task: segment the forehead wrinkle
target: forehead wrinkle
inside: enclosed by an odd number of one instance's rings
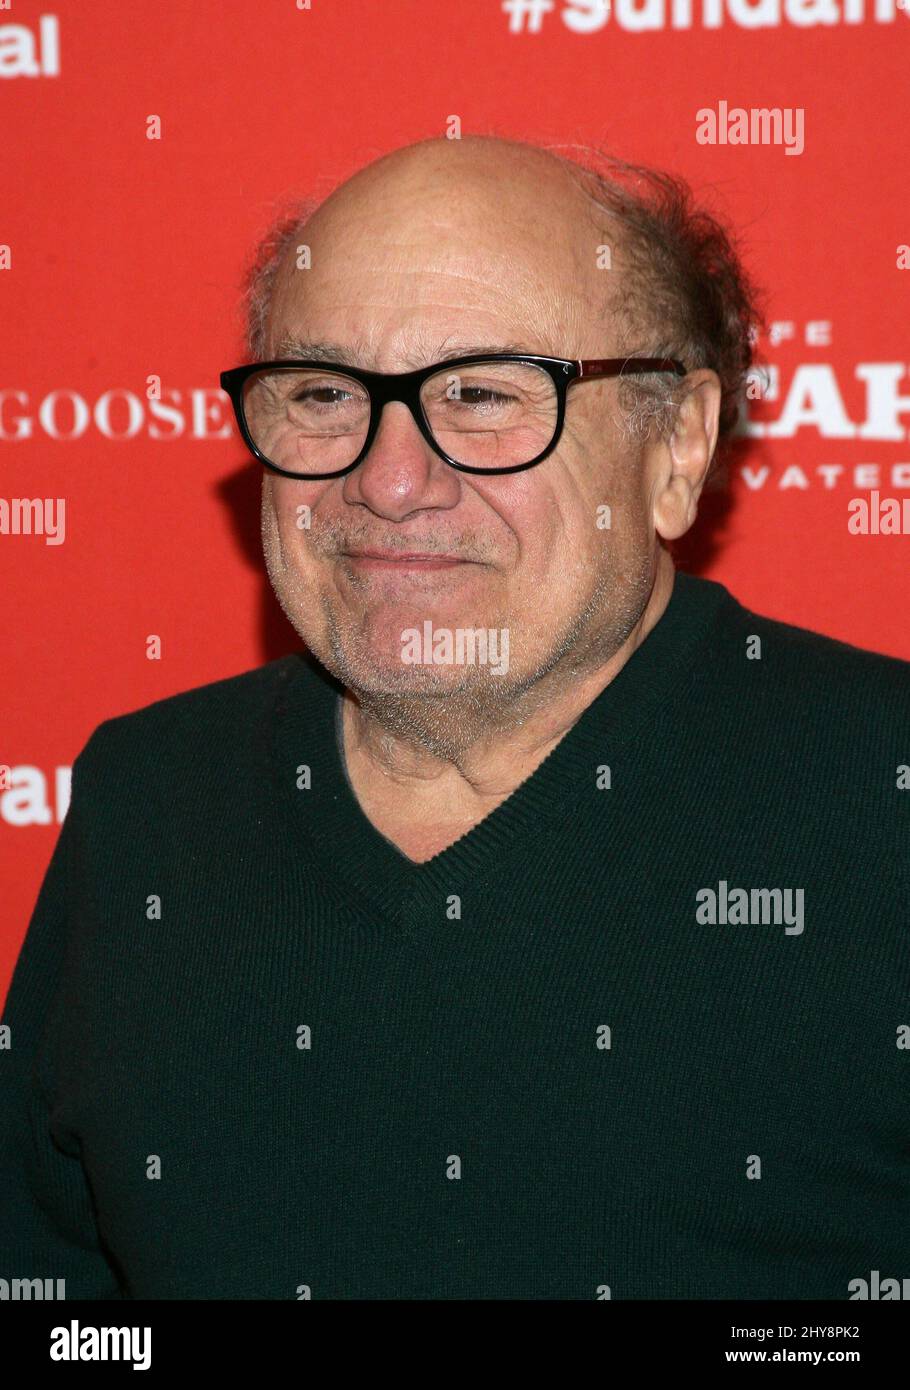
[[[431,300],[422,301],[412,310],[392,301],[358,306],[358,314],[365,315],[372,309],[399,318],[395,326],[375,324],[343,343],[315,337],[304,328],[300,332],[283,334],[273,355],[278,358],[292,357],[339,363],[376,370],[381,340],[401,359],[399,370],[414,369],[452,358],[483,353],[523,353],[577,357],[581,342],[589,337],[593,328],[599,340],[597,307],[570,278],[568,284],[538,283],[528,295],[514,297],[507,307],[502,292],[494,296],[483,317],[492,320],[485,329],[471,317],[474,311],[462,304]],[[413,316],[430,311],[457,324],[461,318],[471,321],[462,329],[455,328],[440,339],[434,326],[413,320]],[[353,317],[346,306],[345,317]]]
[[[544,285],[546,294],[584,294],[583,290],[574,286],[580,266],[577,256],[571,257],[571,264],[558,269],[545,263],[535,256],[525,258],[513,247],[472,249],[468,251],[456,246],[433,248],[434,264],[421,264],[412,250],[401,255],[398,265],[383,259],[387,245],[372,246],[369,256],[357,258],[357,272],[366,278],[366,283],[377,276],[386,287],[399,281],[418,286],[423,282],[442,281],[481,290],[497,300],[523,304],[531,293]],[[339,265],[332,264],[331,254],[320,261],[316,278],[319,293],[332,295],[339,284],[347,293],[351,282],[351,257],[337,255]]]
[[[451,342],[452,334],[448,336],[437,349],[429,350],[427,346],[414,348],[408,355],[416,368],[476,354],[535,353],[539,350],[527,341],[498,340],[478,341],[458,340]],[[288,336],[281,340],[276,349],[277,358],[295,358],[359,367],[370,355],[351,346]]]

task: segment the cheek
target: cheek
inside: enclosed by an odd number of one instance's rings
[[[649,481],[642,446],[613,439],[595,451],[589,445],[586,452],[579,448],[573,457],[572,475],[574,490],[566,511],[565,529],[573,551],[593,557],[604,556],[605,551],[618,555],[629,555],[637,551],[649,533],[650,516]]]
[[[521,566],[525,587],[545,582],[551,592],[564,587],[578,569],[588,567],[602,548],[604,534],[597,529],[598,513],[610,491],[599,484],[590,461],[561,454],[541,464],[541,470],[552,462],[552,468],[540,478],[541,485],[531,504],[523,510],[515,509],[516,531],[521,551]]]
[[[311,549],[308,542],[318,523],[317,511],[319,496],[318,490],[311,484],[304,484],[275,476],[269,479],[269,486],[263,490],[263,535],[267,544],[279,545],[287,561],[297,568],[305,566]]]

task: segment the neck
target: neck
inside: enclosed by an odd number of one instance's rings
[[[421,727],[419,719],[411,720],[406,735],[397,720],[394,729],[382,720],[381,702],[367,706],[349,691],[345,693],[343,711],[344,750],[349,778],[362,802],[370,799],[392,817],[397,804],[414,822],[444,814],[446,820],[470,823],[488,813],[522,783],[559,743],[594,699],[616,676],[661,617],[671,598],[675,573],[671,556],[661,547],[649,599],[625,641],[596,669],[580,675],[576,669],[568,679],[556,668],[515,700],[493,722],[481,721],[466,731],[462,711],[452,711],[460,738],[449,748],[436,729]]]

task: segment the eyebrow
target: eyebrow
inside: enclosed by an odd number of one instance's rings
[[[293,358],[352,366],[359,365],[355,359],[363,356],[362,350],[356,347],[321,341],[309,340],[297,337],[285,337],[276,347],[276,359]],[[493,356],[510,353],[529,353],[536,356],[534,350],[529,350],[525,344],[512,342],[478,344],[462,343],[440,350],[439,355],[426,359],[425,365],[481,354]]]

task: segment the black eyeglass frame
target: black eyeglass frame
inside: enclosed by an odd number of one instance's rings
[[[667,371],[681,378],[689,373],[678,359],[631,357],[579,360],[537,355],[484,353],[460,357],[405,373],[380,373],[330,362],[299,359],[277,359],[239,366],[220,373],[220,386],[230,397],[241,436],[255,458],[271,471],[296,480],[322,480],[344,476],[360,465],[375,440],[384,406],[392,400],[406,404],[424,439],[438,456],[458,471],[478,475],[498,475],[518,473],[541,463],[558,445],[564,425],[568,388],[579,381]],[[557,392],[557,418],[553,436],[546,448],[526,463],[500,468],[485,468],[466,465],[450,457],[436,441],[425,416],[420,394],[423,383],[435,374],[485,362],[511,362],[537,365],[549,373]],[[370,401],[370,420],[362,448],[355,459],[344,468],[327,473],[300,473],[282,469],[261,453],[249,433],[243,403],[243,386],[251,375],[281,368],[314,369],[349,377],[366,388]]]

